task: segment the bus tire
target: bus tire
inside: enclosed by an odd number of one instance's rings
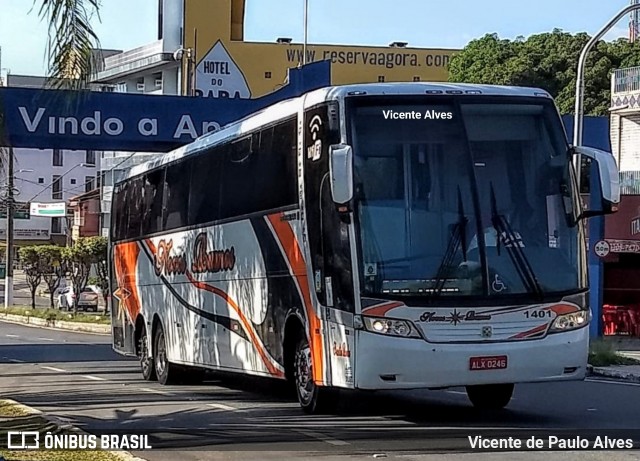
[[[503,409],[510,401],[513,394],[514,384],[492,384],[490,385],[483,385],[467,386],[466,389],[467,395],[473,406],[479,409],[492,410],[496,410]]]
[[[326,413],[331,412],[336,408],[338,400],[338,392],[334,389],[317,386],[313,381],[313,375],[311,353],[309,344],[304,334],[297,344],[294,357],[294,382],[299,403],[304,412],[310,414]]]
[[[148,347],[148,339],[147,335],[146,328],[143,327],[139,340],[139,346],[140,362],[141,370],[143,378],[147,381],[156,381],[157,379],[153,355],[149,354]]]
[[[177,379],[179,371],[175,365],[169,362],[167,357],[166,338],[161,324],[158,324],[155,334],[154,341],[153,359],[155,371],[159,383],[163,385],[173,384]]]

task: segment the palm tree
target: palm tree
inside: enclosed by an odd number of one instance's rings
[[[97,67],[97,59],[95,50],[100,48],[99,40],[89,21],[95,16],[99,17],[99,11],[101,4],[101,0],[34,0],[34,6],[40,4],[39,16],[47,22],[49,26],[46,53],[48,68],[48,74],[50,85],[56,88],[61,88],[78,90],[87,88]]]

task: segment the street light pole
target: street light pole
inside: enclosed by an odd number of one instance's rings
[[[589,223],[589,247],[588,260],[590,293],[589,300],[593,316],[593,320],[590,325],[590,336],[595,339],[602,335],[601,308],[603,301],[602,293],[603,289],[604,268],[602,259],[595,254],[594,248],[596,241],[605,238],[604,217],[593,217]],[[632,4],[623,9],[589,40],[582,51],[579,60],[577,73],[573,135],[573,146],[582,146],[583,141],[584,105],[584,98],[585,84],[584,79],[586,62],[588,54],[597,42],[623,17],[632,11],[640,8],[640,4]],[[581,185],[581,155],[575,155],[573,159],[574,169],[578,185]],[[596,207],[600,205],[596,198],[597,194],[590,193],[590,207]],[[600,186],[592,174],[591,179],[590,190],[594,191]]]
[[[304,29],[303,52],[303,65],[306,65],[307,61],[307,53],[308,31],[308,0],[303,0],[305,1],[304,6]]]
[[[5,286],[5,309],[13,306],[13,260],[14,238],[13,232],[14,224],[14,152],[12,147],[8,147],[7,182],[7,200],[6,204],[7,212],[6,241],[6,259]]]
[[[623,9],[613,18],[596,34],[591,38],[582,51],[579,60],[577,73],[575,111],[573,139],[573,145],[578,146],[582,145],[583,139],[584,103],[584,88],[585,90],[584,77],[586,61],[589,52],[598,41],[622,18],[634,10],[640,10],[640,4],[632,4]],[[580,171],[578,164],[577,175]]]

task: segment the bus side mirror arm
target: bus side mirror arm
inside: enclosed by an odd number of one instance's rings
[[[329,149],[330,163],[330,178],[332,199],[337,206],[339,212],[347,212],[351,210],[351,203],[353,199],[353,155],[351,146],[343,144],[331,145]]]

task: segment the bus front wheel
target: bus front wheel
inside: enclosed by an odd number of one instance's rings
[[[337,391],[333,389],[318,386],[314,383],[313,374],[311,349],[305,336],[297,343],[294,359],[294,379],[298,400],[304,412],[311,414],[329,412],[335,409],[338,398]]]
[[[481,409],[495,410],[504,408],[510,401],[512,397],[514,388],[514,384],[493,384],[491,385],[483,385],[467,386],[466,389],[467,395],[474,407]]]
[[[155,333],[153,360],[158,381],[163,385],[172,384],[176,381],[178,372],[175,365],[169,362],[167,355],[166,338],[162,326],[159,324]]]

